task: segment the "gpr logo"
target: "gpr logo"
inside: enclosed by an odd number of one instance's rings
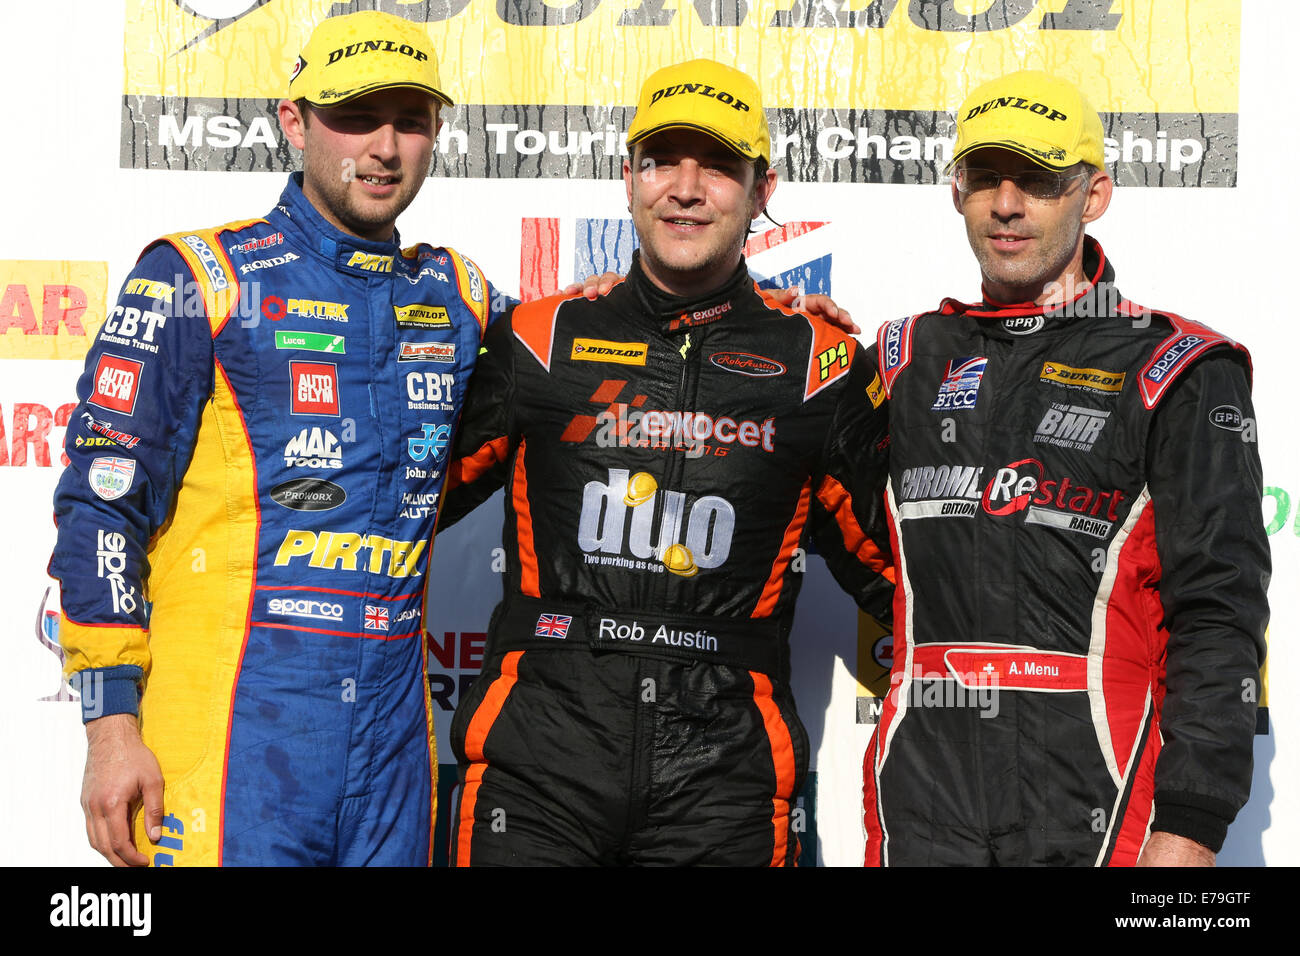
[[[98,577],[108,581],[115,614],[132,614],[138,607],[135,588],[126,584],[124,574],[126,567],[125,536],[120,533],[110,532],[98,529],[97,542]]]
[[[658,534],[652,539],[654,518],[660,493],[656,480],[646,472],[631,474],[625,469],[608,469],[608,483],[592,481],[585,484],[578,533],[578,545],[588,556],[587,562],[636,570],[658,571],[667,570],[684,577],[694,576],[699,570],[719,567],[728,559],[735,525],[735,509],[724,497],[710,495],[698,498],[686,513],[686,494],[676,491],[664,491]]]
[[[338,391],[337,366],[331,363],[290,362],[292,392],[291,415],[320,415],[339,416],[340,410]]]
[[[140,374],[144,366],[141,362],[104,352],[100,357],[95,373],[95,387],[87,403],[132,417],[134,411]]]

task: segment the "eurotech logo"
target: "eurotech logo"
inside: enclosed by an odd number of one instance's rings
[[[625,274],[631,266],[632,254],[639,246],[631,219],[558,219],[525,218],[521,220],[520,290],[525,301],[554,294],[560,290],[560,261],[572,258],[574,277],[596,275],[609,271]],[[743,250],[750,273],[761,289],[798,287],[808,294],[830,294],[832,256],[827,250],[831,239],[822,228],[830,223],[822,221],[798,221],[750,237]],[[561,254],[571,248],[571,257]]]

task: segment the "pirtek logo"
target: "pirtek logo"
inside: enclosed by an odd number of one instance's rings
[[[387,273],[392,271],[393,257],[376,254],[370,254],[360,251],[355,251],[346,265],[367,271]]]
[[[731,94],[701,83],[683,83],[674,85],[655,91],[651,99],[652,106],[659,99],[681,94],[696,94],[715,99],[724,104],[729,105],[738,111],[750,111],[749,105]]]
[[[1032,112],[1046,117],[1049,121],[1059,120],[1064,121],[1068,119],[1067,115],[1045,104],[1029,101],[1020,97],[1007,96],[994,99],[971,109],[965,117],[966,121],[993,109],[1008,107],[1019,109],[1027,109]]]
[[[365,40],[333,51],[329,54],[326,65],[331,65],[342,59],[354,56],[360,53],[377,52],[393,52],[412,57],[418,61],[428,60],[427,54],[422,51],[418,51],[406,44],[398,45],[386,40]]]

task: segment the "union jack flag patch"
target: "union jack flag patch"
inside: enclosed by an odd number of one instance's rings
[[[369,605],[364,605],[364,628],[368,630],[378,630],[387,631],[389,627],[389,608]]]
[[[544,637],[550,637],[563,639],[567,636],[567,632],[573,620],[572,616],[553,614],[541,614],[536,625],[535,636]]]

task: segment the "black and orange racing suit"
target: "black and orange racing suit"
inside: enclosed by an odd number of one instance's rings
[[[863,605],[885,614],[892,588],[880,545],[861,530],[882,521],[880,493],[849,494],[850,474],[882,478],[887,428],[877,371],[854,339],[802,314],[778,307],[760,292],[741,264],[725,285],[703,299],[685,300],[658,291],[635,261],[626,280],[598,301],[556,297],[524,305],[489,331],[464,413],[442,515],[444,527],[506,484],[504,542],[508,560],[504,599],[492,617],[483,673],[456,711],[451,736],[463,777],[454,852],[457,864],[791,864],[797,853],[789,809],[808,767],[808,742],[789,689],[788,636],[802,570],[799,550],[809,531],[842,585]]]

